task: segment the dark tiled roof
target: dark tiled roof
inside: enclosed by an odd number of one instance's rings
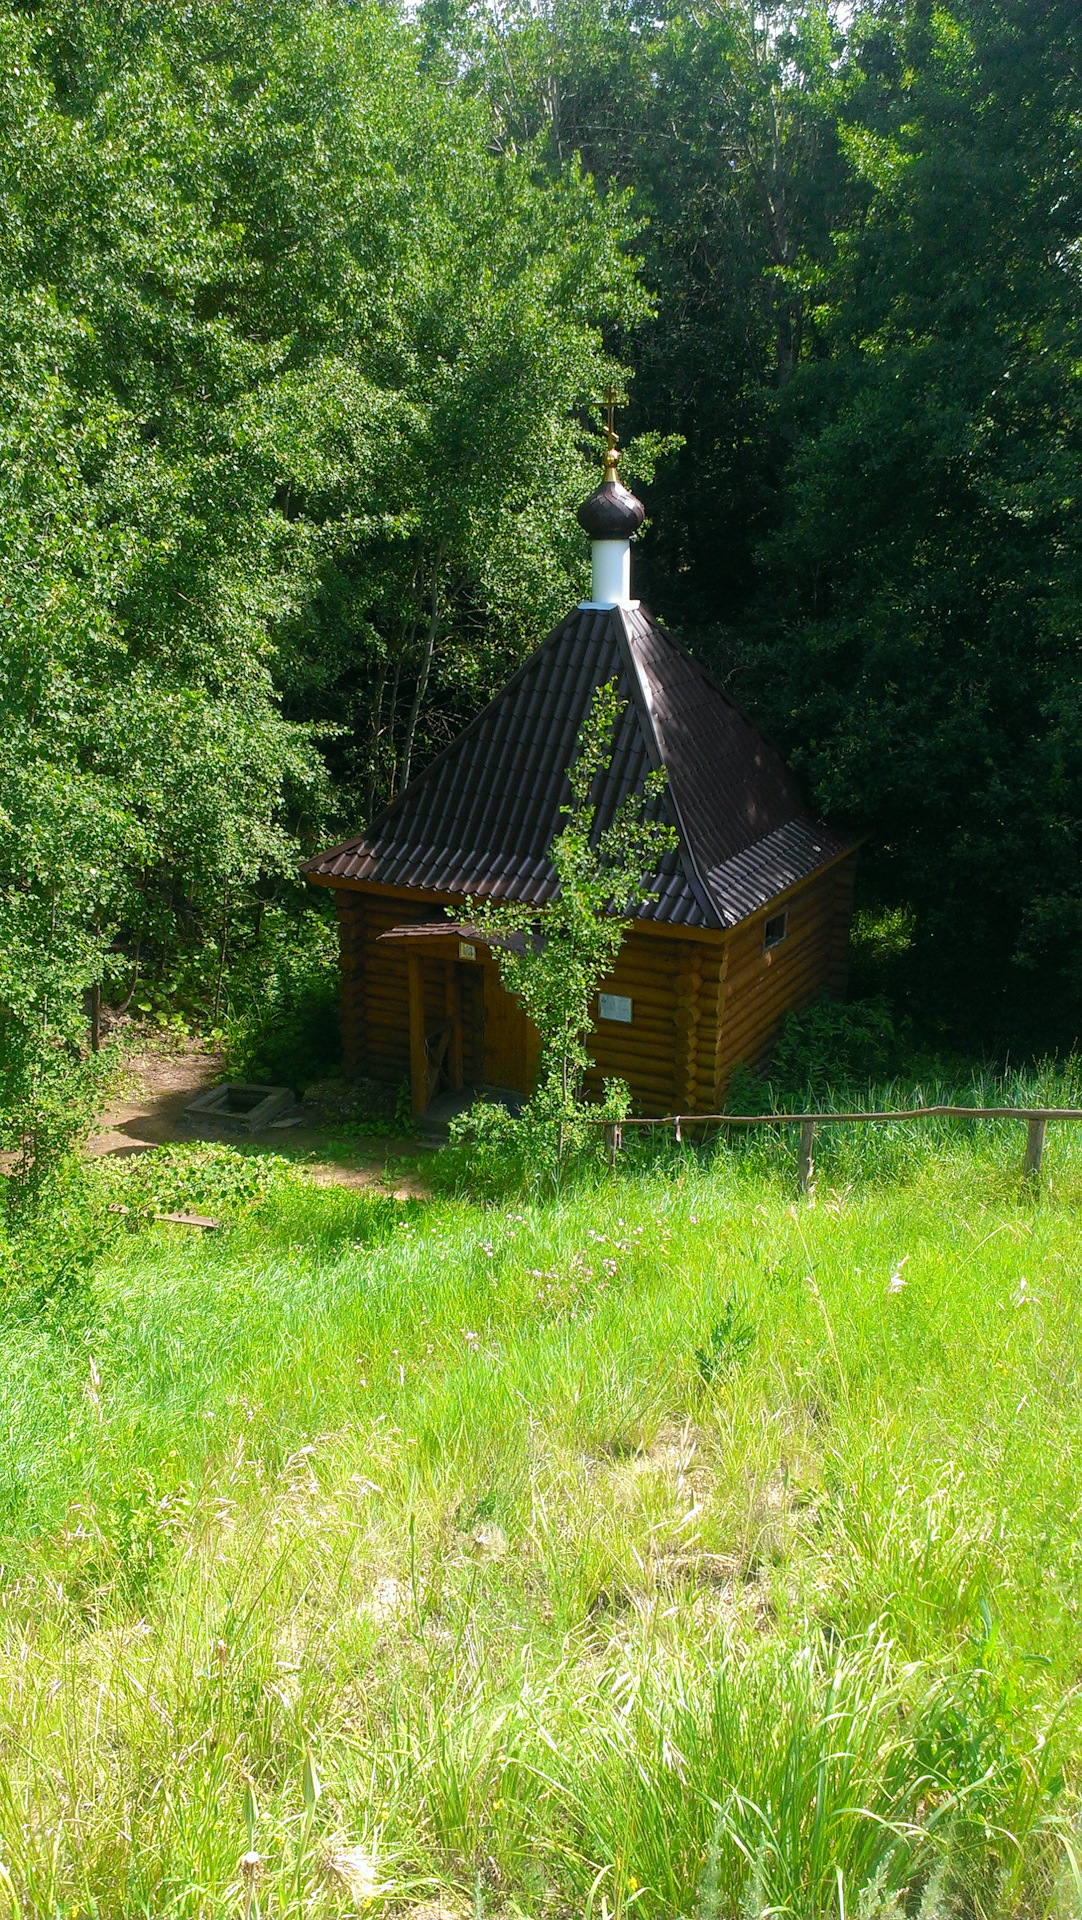
[[[548,851],[570,796],[566,773],[594,688],[616,677],[625,708],[617,727],[611,766],[598,799],[599,830],[654,766],[665,765],[669,782],[658,809],[679,827],[680,847],[666,856],[652,884],[657,896],[641,904],[639,918],[692,926],[729,927],[842,853],[852,844],[810,817],[802,789],[777,752],[707,672],[642,608],[572,612],[489,705],[363,834],[306,862],[307,874],[328,884],[347,880],[543,903],[556,888]]]

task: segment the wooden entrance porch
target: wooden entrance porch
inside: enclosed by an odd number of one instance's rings
[[[540,1036],[517,1001],[503,987],[491,944],[479,938],[473,928],[438,922],[394,926],[378,938],[405,951],[408,976],[410,1085],[412,1113],[422,1116],[438,1093],[488,1085],[526,1096],[532,1091],[540,1054]]]

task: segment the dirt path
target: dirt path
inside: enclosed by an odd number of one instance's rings
[[[327,1153],[335,1128],[307,1125],[264,1132],[250,1139],[205,1122],[196,1130],[178,1123],[195,1094],[224,1077],[221,1056],[191,1041],[171,1051],[145,1047],[127,1055],[122,1089],[108,1102],[86,1147],[91,1156],[140,1154],[175,1140],[216,1139],[247,1152],[273,1152],[305,1162],[317,1184],[383,1189],[403,1198],[428,1198],[427,1189],[412,1171],[394,1163],[415,1159],[419,1150],[413,1141],[351,1141],[348,1160]]]
[[[120,1092],[107,1104],[86,1149],[91,1155],[139,1153],[179,1137],[175,1129],[181,1115],[199,1091],[222,1077],[221,1056],[192,1043],[177,1051],[168,1053],[147,1049],[128,1054],[125,1064],[125,1080]]]

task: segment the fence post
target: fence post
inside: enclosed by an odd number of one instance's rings
[[[798,1159],[798,1184],[801,1192],[805,1192],[812,1185],[814,1178],[814,1148],[815,1126],[814,1121],[806,1120],[801,1123]]]
[[[1039,1176],[1044,1146],[1047,1122],[1043,1119],[1030,1118],[1027,1124],[1027,1137],[1023,1171],[1023,1178],[1034,1182]]]

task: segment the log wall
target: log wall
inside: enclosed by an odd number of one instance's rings
[[[716,1090],[720,988],[725,963],[726,943],[715,935],[681,940],[635,927],[628,935],[602,991],[632,999],[632,1023],[600,1021],[590,1043],[595,1063],[586,1080],[592,1092],[600,1096],[605,1077],[621,1077],[628,1082],[636,1109],[647,1115],[712,1110]]]
[[[765,925],[769,911],[737,927],[729,936],[719,1037],[718,1094],[722,1095],[733,1068],[739,1063],[754,1066],[765,1057],[789,1010],[804,1008],[823,993],[843,996],[855,858],[817,876],[786,901],[787,931],[784,941],[764,952]]]
[[[395,926],[434,919],[439,911],[433,903],[408,893],[396,896],[343,889],[336,890],[341,956],[341,1010],[345,1069],[350,1078],[366,1077],[395,1086],[411,1076],[409,951],[404,944],[382,943],[380,936]],[[418,949],[412,955],[418,973],[425,1033],[434,1033],[454,1011],[456,995],[461,1016],[462,1076],[466,1084],[477,1084],[486,1078],[482,1038],[485,1020],[486,977],[496,969],[438,958]],[[504,1013],[504,1024],[522,1028],[523,1066],[515,1072],[502,1058],[497,1063],[506,1083],[518,1087],[536,1064],[536,1039],[519,1007],[506,996],[496,979],[487,982],[489,1028],[495,1029],[497,1014]]]
[[[396,1086],[410,1074],[409,986],[407,954],[403,946],[377,944],[382,933],[397,925],[432,917],[432,907],[422,901],[343,889],[336,890],[339,923],[342,984],[341,1010],[345,1067],[351,1078],[365,1077]],[[433,997],[433,1025],[440,1023]]]
[[[600,1098],[604,1078],[616,1075],[628,1081],[636,1111],[647,1115],[717,1111],[734,1065],[762,1061],[789,1010],[805,1006],[824,992],[843,997],[855,857],[815,877],[786,901],[787,933],[783,942],[764,952],[765,912],[743,923],[726,936],[701,932],[683,940],[639,925],[629,933],[602,991],[632,999],[632,1023],[600,1022],[592,1039],[594,1063],[586,1078],[591,1093]],[[406,893],[397,897],[344,889],[337,891],[342,967],[342,1020],[347,1073],[397,1085],[410,1074],[408,961],[403,945],[379,945],[379,935],[398,924],[434,918],[434,904]],[[469,1085],[482,1078],[482,1063],[474,1054],[480,1034],[480,1008],[471,1010],[482,969],[462,966],[456,972],[462,996],[463,1077]],[[449,966],[432,958],[421,962],[425,1025],[437,1029],[449,1010]]]

